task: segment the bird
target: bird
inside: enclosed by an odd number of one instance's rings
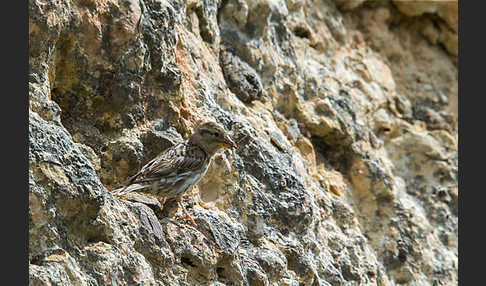
[[[222,126],[215,122],[211,121],[207,121],[197,127],[195,131],[187,140],[166,149],[140,169],[138,173],[128,179],[124,186],[114,191],[115,196],[122,197],[134,192],[152,195],[157,198],[175,198],[185,214],[185,219],[190,220],[194,227],[198,227],[194,220],[189,214],[183,204],[182,199],[185,192],[195,186],[206,173],[210,164],[211,158],[222,148],[228,149],[237,147],[229,135]]]

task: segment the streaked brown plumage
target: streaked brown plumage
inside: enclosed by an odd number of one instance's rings
[[[132,192],[149,193],[160,198],[176,198],[187,218],[196,226],[196,224],[185,208],[182,202],[182,197],[185,192],[196,184],[205,174],[209,166],[211,157],[221,148],[232,148],[236,146],[229,136],[219,124],[212,122],[208,122],[201,125],[188,140],[175,145],[165,150],[144,166],[142,167],[140,171],[128,180],[125,186],[114,191],[116,195],[121,196],[126,195]]]

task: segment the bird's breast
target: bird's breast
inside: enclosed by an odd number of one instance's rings
[[[192,187],[198,183],[201,178],[205,175],[207,171],[209,166],[209,162],[208,162],[204,164],[200,170],[196,171],[194,171],[191,177],[187,179],[187,184],[184,186],[186,190]]]

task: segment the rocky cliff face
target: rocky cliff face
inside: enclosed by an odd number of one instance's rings
[[[457,2],[365,1],[238,0],[220,1],[111,0],[29,1],[30,68],[29,73],[29,285],[457,285],[458,254],[457,71]],[[145,199],[121,201],[109,193],[158,153],[190,135],[200,121],[214,119],[231,131],[240,149],[220,152],[213,160],[205,178],[191,192],[186,205],[198,224],[197,230],[182,220],[182,212],[173,201],[161,202]]]

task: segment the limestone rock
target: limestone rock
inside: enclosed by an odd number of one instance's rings
[[[458,249],[457,2],[423,1],[419,4],[403,1],[323,1],[277,0],[183,1],[150,0],[30,2],[29,9],[29,279],[31,285],[419,285],[457,285]],[[213,159],[205,177],[188,193],[184,204],[199,225],[195,228],[183,219],[184,215],[174,200],[161,201],[139,194],[121,201],[110,192],[161,151],[188,137],[204,120],[217,120],[231,133],[239,149],[220,151]]]
[[[258,75],[254,70],[254,69],[244,62],[231,52],[224,49],[220,51],[220,58],[223,72],[230,89],[241,101],[248,103],[261,97],[262,91],[263,88]]]

